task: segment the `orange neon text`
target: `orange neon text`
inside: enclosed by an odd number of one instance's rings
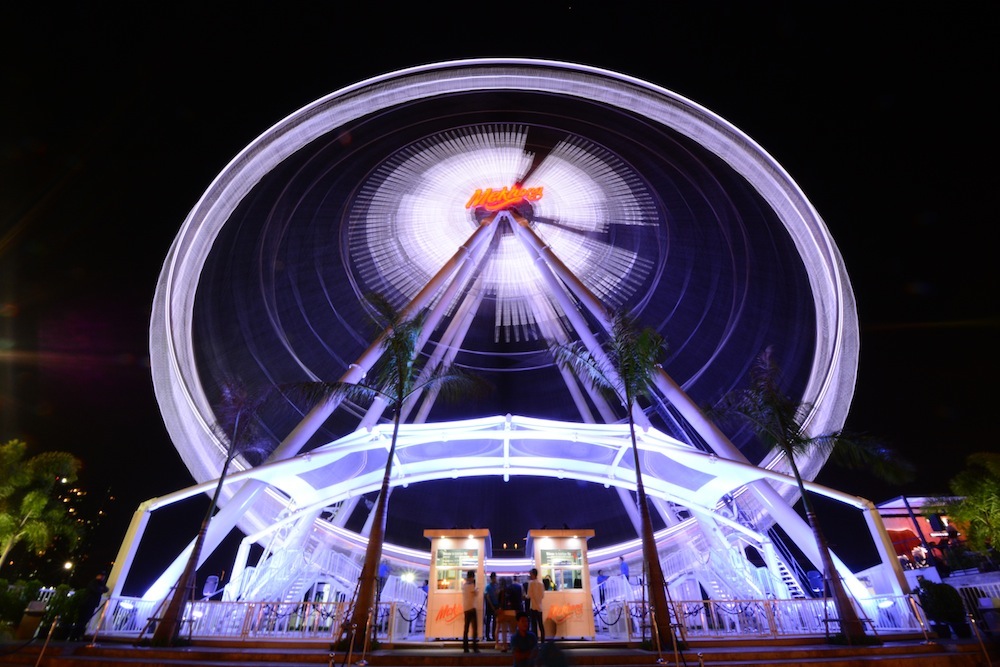
[[[561,605],[552,605],[549,609],[549,616],[558,623],[562,622],[571,617],[582,617],[583,613],[583,605],[580,603],[568,603]]]
[[[522,188],[516,186],[509,188],[505,187],[499,190],[489,188],[485,190],[477,189],[464,207],[468,208],[484,208],[489,211],[497,211],[521,202],[528,202],[537,201],[543,197],[543,187],[529,188]]]
[[[442,621],[449,623],[460,617],[461,612],[460,608],[458,604],[450,604],[452,605],[445,604],[440,607],[436,616],[436,621]]]

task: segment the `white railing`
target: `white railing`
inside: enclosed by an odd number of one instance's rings
[[[345,602],[245,602],[197,601],[186,606],[181,635],[195,639],[225,639],[314,640],[328,642],[338,640],[349,604]],[[835,607],[830,599],[770,599],[766,600],[673,600],[671,622],[683,638],[770,637],[835,634],[838,630]],[[137,639],[151,636],[153,628],[149,620],[158,613],[160,604],[132,598],[113,598],[94,617],[89,631],[99,636]],[[616,599],[594,610],[598,640],[641,640],[649,637],[648,604],[640,600]],[[863,602],[858,610],[871,633],[884,634],[921,632],[923,620],[909,596],[880,596]],[[405,641],[423,641],[424,606],[403,602],[387,602],[380,605],[375,622],[377,639],[382,642]]]
[[[962,598],[967,610],[971,612],[977,609],[992,608],[1000,606],[1000,581],[992,581],[987,582],[963,584],[955,586]]]
[[[835,606],[832,599],[718,600],[673,601],[671,622],[682,638],[771,637],[837,634],[839,630]],[[869,632],[876,634],[906,634],[922,632],[923,627],[909,596],[881,596],[862,602],[858,611]],[[632,603],[627,610],[629,614],[628,640],[649,638],[649,624],[642,604]]]
[[[967,612],[972,614],[975,619],[987,629],[994,631],[1000,628],[1000,582],[993,581],[989,582],[973,583],[956,586]]]
[[[55,595],[56,588],[52,587],[44,587],[39,590],[37,600],[47,602]],[[72,595],[74,591],[70,591],[70,595]],[[13,589],[13,586],[9,588]]]

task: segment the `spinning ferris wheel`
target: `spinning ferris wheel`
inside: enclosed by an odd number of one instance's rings
[[[446,62],[390,73],[340,90],[293,113],[257,138],[220,173],[187,217],[168,255],[157,287],[150,333],[154,381],[165,423],[187,467],[199,483],[219,477],[225,448],[211,429],[221,385],[233,376],[249,386],[359,378],[375,336],[364,296],[376,291],[401,309],[420,306],[433,312],[433,326],[421,355],[450,361],[489,380],[497,390],[486,398],[447,406],[427,398],[406,417],[414,426],[468,423],[505,414],[568,424],[611,423],[624,419],[621,406],[605,405],[563,375],[548,352],[550,342],[601,334],[600,310],[626,310],[669,342],[664,371],[692,404],[708,405],[742,384],[757,353],[771,345],[786,375],[787,392],[811,407],[807,422],[817,433],[842,427],[855,384],[858,336],[853,294],[839,253],[820,217],[785,171],[751,139],[717,115],[670,91],[621,74],[558,62],[507,59]],[[390,507],[388,541],[420,548],[429,513],[440,526],[477,524],[511,536],[560,516],[596,530],[598,544],[632,539],[626,495],[587,468],[572,469],[573,457],[587,456],[571,439],[540,439],[524,452],[564,468],[474,467],[468,462],[481,450],[474,439],[454,435],[404,462]],[[323,469],[300,472],[285,488],[232,520],[247,532],[259,530],[292,505],[336,506],[339,526],[363,532],[368,471],[384,464],[384,448],[359,452]],[[242,471],[328,449],[357,431],[377,429],[385,417],[348,402],[321,417],[289,402],[261,414],[272,441],[270,456],[236,462]],[[650,426],[696,451],[713,452],[713,445],[683,408],[663,396],[644,407]],[[781,466],[745,432],[730,433],[731,454],[762,467]],[[651,474],[668,480],[671,471],[650,458]],[[509,497],[532,499],[512,518]],[[818,459],[801,462],[811,478],[824,463]]]

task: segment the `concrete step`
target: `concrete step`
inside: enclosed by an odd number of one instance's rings
[[[664,664],[686,667],[713,667],[819,665],[827,667],[853,667],[878,661],[878,667],[973,667],[987,664],[982,648],[976,640],[928,643],[915,640],[892,642],[870,647],[851,647],[816,644],[814,639],[809,641],[777,640],[768,644],[760,640],[695,642],[677,656],[670,649],[661,654],[623,645],[596,646],[591,642],[558,642],[565,664],[617,667]],[[342,653],[331,654],[328,646],[294,644],[283,646],[243,644],[158,648],[111,644],[91,645],[80,643],[43,646],[33,644],[0,648],[0,667],[165,667],[344,667],[348,657]],[[458,642],[436,642],[379,649],[365,656],[370,667],[507,667],[513,662],[510,654],[484,648],[478,653],[464,653]],[[360,656],[354,655],[349,663],[356,664]],[[538,667],[563,667],[558,664],[543,666]]]

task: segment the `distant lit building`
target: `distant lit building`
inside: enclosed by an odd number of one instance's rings
[[[95,494],[78,484],[71,486],[64,484],[55,487],[56,498],[64,507],[67,515],[76,525],[80,538],[75,544],[71,544],[63,537],[57,535],[49,547],[39,552],[23,554],[23,566],[17,568],[23,578],[38,579],[47,584],[64,583],[82,585],[86,582],[76,577],[76,572],[83,572],[85,578],[110,567],[109,563],[92,563],[91,558],[96,540],[110,538],[100,532],[108,513],[117,500],[109,488],[105,493]],[[22,544],[19,549],[27,549]]]

